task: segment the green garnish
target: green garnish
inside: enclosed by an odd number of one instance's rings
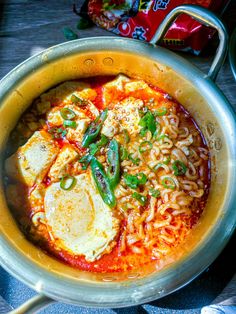
[[[156,198],[160,197],[160,191],[157,189],[152,188],[152,189],[149,190],[149,195]]]
[[[143,173],[142,172],[140,173],[135,175],[127,174],[124,175],[124,180],[126,185],[133,189],[136,189],[138,186],[143,185],[147,182],[147,176]]]
[[[143,172],[139,172],[141,173],[136,174],[136,176],[138,180],[139,185],[144,185],[147,181],[147,177]]]
[[[186,173],[187,169],[186,165],[181,161],[179,160],[175,160],[177,161],[174,161],[172,165],[172,169],[174,170],[174,175],[179,176],[184,175]]]
[[[63,126],[73,128],[75,129],[77,127],[77,123],[74,121],[68,120],[64,120],[63,125]]]
[[[141,126],[145,129],[148,129],[152,134],[153,136],[156,130],[156,123],[154,115],[150,112],[152,111],[149,111],[140,119],[139,124]]]
[[[122,161],[127,159],[128,157],[128,151],[124,146],[120,146],[120,157]]]
[[[69,190],[73,188],[76,182],[76,181],[75,177],[68,175],[66,175],[62,177],[60,183],[60,187],[64,190]]]
[[[148,131],[148,129],[142,128],[139,133],[141,137],[144,137]]]
[[[144,141],[140,143],[139,150],[140,153],[143,153],[152,149],[153,145],[150,141]]]
[[[166,188],[174,190],[176,186],[175,181],[174,182],[173,178],[166,176],[168,177],[164,177],[161,182],[162,185]]]
[[[128,159],[132,161],[134,165],[139,165],[140,159],[141,158],[133,158],[132,154],[133,155],[132,153],[128,155]]]
[[[105,172],[103,165],[95,158],[97,157],[92,157],[91,164],[92,175],[96,184],[98,190],[103,200],[109,207],[113,208],[116,204],[116,200],[111,183],[108,177]]]
[[[94,24],[88,19],[84,19],[86,18],[81,17],[78,22],[77,25],[77,29],[82,30],[90,27]]]
[[[169,155],[163,162],[163,164],[168,165],[171,159]]]
[[[143,206],[145,205],[147,201],[147,197],[143,195],[136,192],[135,191],[132,195],[132,197],[139,201],[142,206]]]
[[[90,144],[96,140],[99,135],[102,128],[103,124],[107,117],[108,109],[105,109],[95,120],[91,122],[86,131],[83,138],[82,143],[82,147],[86,147],[87,148]]]
[[[159,170],[158,169],[163,167],[163,163],[159,163],[155,166],[154,166],[153,170],[155,171]]]
[[[64,37],[68,40],[74,40],[78,38],[78,36],[72,29],[68,27],[64,27],[63,30]]]
[[[157,139],[157,141],[158,141],[162,140],[166,138],[169,139],[169,137],[165,134],[160,135]]]
[[[71,96],[71,102],[79,106],[85,106],[87,105],[87,101],[79,97],[74,94]]]
[[[61,117],[65,120],[71,120],[75,118],[76,116],[75,112],[72,110],[68,108],[65,108],[65,107],[61,109],[60,112]]]
[[[154,116],[162,116],[166,115],[167,111],[167,108],[165,107],[162,107],[158,108],[158,109],[154,111]]]
[[[120,180],[120,160],[119,149],[119,145],[116,139],[114,137],[110,142],[108,148],[107,157],[107,161],[109,165],[107,172],[108,177],[110,181],[111,185],[113,189],[116,187]]]

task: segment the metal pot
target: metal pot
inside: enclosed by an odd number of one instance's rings
[[[48,89],[61,82],[71,79],[82,77],[123,73],[129,76],[143,79],[165,90],[187,108],[199,125],[208,143],[211,157],[211,186],[208,201],[203,215],[186,243],[181,246],[172,263],[156,273],[155,263],[131,273],[97,274],[83,272],[69,267],[50,257],[25,239],[20,231],[7,206],[2,185],[0,193],[1,214],[0,227],[0,261],[2,266],[14,276],[41,294],[13,313],[34,313],[39,307],[55,300],[91,307],[124,307],[151,301],[167,295],[185,285],[203,271],[217,256],[226,244],[235,227],[236,219],[235,203],[236,199],[235,191],[236,179],[236,148],[235,144],[236,132],[235,116],[228,101],[214,83],[217,74],[224,60],[227,50],[227,34],[223,25],[215,15],[200,7],[182,6],[173,10],[166,18],[150,43],[115,37],[101,37],[78,40],[53,47],[27,60],[10,72],[0,83],[0,141],[1,157],[9,134],[22,114],[35,98]],[[186,13],[207,25],[214,27],[219,32],[220,44],[208,75],[203,73],[179,56],[165,49],[155,45],[163,37],[171,22],[181,13]]]

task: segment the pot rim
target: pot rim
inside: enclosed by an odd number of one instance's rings
[[[172,265],[148,277],[132,281],[129,285],[117,282],[99,284],[95,286],[87,283],[81,284],[70,279],[61,278],[50,272],[40,268],[11,246],[5,238],[1,236],[0,261],[1,265],[14,276],[33,289],[54,299],[74,304],[93,307],[121,307],[130,306],[152,301],[173,292],[182,287],[199,275],[204,269],[210,265],[223,249],[232,234],[236,224],[236,213],[234,209],[235,197],[233,193],[229,193],[221,220],[217,225],[215,229],[203,245],[197,247],[192,254],[179,264],[176,264],[174,274]],[[228,101],[215,84],[203,73],[196,67],[178,55],[164,48],[155,46],[151,44],[131,39],[108,36],[86,38],[64,43],[51,47],[28,59],[15,68],[0,81],[0,98],[4,99],[18,83],[32,73],[32,71],[58,59],[74,54],[85,52],[106,51],[117,51],[131,53],[138,50],[138,54],[170,67],[200,90],[203,97],[208,100],[208,104],[217,113],[221,115],[221,119],[227,126],[226,132],[228,137],[229,154],[232,160],[236,160],[236,148],[234,144],[234,139],[236,135],[236,124],[235,115]],[[232,187],[236,185],[236,165],[232,162],[229,178]],[[166,285],[167,278],[170,283]]]

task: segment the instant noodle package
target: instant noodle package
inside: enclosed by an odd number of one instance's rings
[[[161,23],[167,14],[175,7],[184,4],[190,4],[202,6],[214,12],[221,13],[229,2],[229,0],[179,0],[86,0],[81,9],[81,15],[87,15],[97,25],[121,36],[128,37],[145,41],[150,41]],[[204,47],[214,34],[214,30],[201,24],[189,16],[182,14],[176,20],[168,31],[161,44],[173,50],[190,51],[195,54],[199,54]]]

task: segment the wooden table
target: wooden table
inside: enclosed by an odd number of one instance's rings
[[[73,0],[61,1],[63,0],[44,0],[40,1],[34,0],[0,0],[0,78],[5,75],[18,64],[41,50],[51,46],[65,41],[62,31],[63,27],[68,26],[75,30],[78,18],[72,11]],[[204,305],[211,302],[220,292],[232,276],[235,271],[235,260],[232,260],[231,253],[234,247],[235,239],[235,235],[224,252],[208,270],[195,280],[186,288],[181,289],[180,291],[153,303],[151,305],[158,309],[162,308],[163,313],[176,313],[175,310],[180,309],[180,313],[199,313],[199,308]],[[6,289],[7,285],[5,279],[8,275],[4,273],[0,285],[0,292],[14,307],[26,298],[25,293],[31,295],[33,292],[9,276],[7,280],[11,283],[8,288],[11,292],[10,297]],[[233,78],[228,61],[227,60],[220,72],[217,80],[217,84],[224,93],[230,102],[236,106],[236,84]],[[212,57],[206,56],[197,57],[192,55],[182,54],[189,60],[198,66],[203,72],[207,73]],[[232,31],[232,26],[236,24],[236,1],[233,0],[224,15],[224,18]],[[97,27],[93,27],[82,31],[78,31],[80,38],[92,36],[107,36],[114,35]],[[20,300],[16,289],[15,291],[13,285],[20,285],[23,296]],[[58,312],[56,305],[53,311],[49,310],[45,313],[54,313]],[[79,0],[77,3],[78,8],[83,1]],[[60,313],[68,313],[65,309],[63,311],[59,310]],[[150,310],[142,308],[143,313]],[[69,313],[75,313],[75,310],[69,310]],[[188,312],[189,308],[196,309]],[[186,298],[188,298],[188,304],[186,304]],[[71,309],[68,305],[67,309]]]

